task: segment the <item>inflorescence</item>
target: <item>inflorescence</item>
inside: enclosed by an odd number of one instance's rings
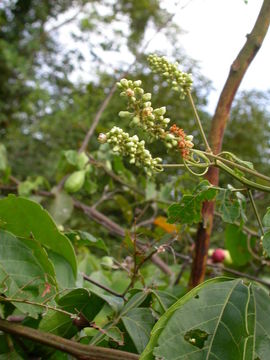
[[[158,74],[162,76],[166,80],[173,90],[180,93],[180,98],[183,99],[187,94],[190,90],[192,85],[192,79],[191,74],[185,73],[179,70],[177,62],[173,64],[169,63],[165,57],[160,57],[154,54],[148,56],[148,61],[151,68],[153,72]]]
[[[100,134],[98,139],[100,143],[108,143],[112,146],[114,152],[120,153],[124,156],[129,156],[130,160],[129,162],[138,166],[143,166],[145,169],[147,174],[151,176],[153,172],[157,172],[162,171],[162,167],[160,165],[163,159],[159,158],[155,158],[153,159],[149,150],[145,149],[145,141],[143,140],[139,141],[138,135],[131,136],[120,128],[115,126],[110,131],[105,134]]]
[[[166,107],[162,107],[154,109],[151,102],[152,93],[145,93],[140,79],[135,81],[123,79],[116,84],[121,91],[120,96],[125,97],[128,102],[127,111],[119,111],[120,118],[129,120],[131,126],[137,126],[145,130],[150,139],[158,139],[164,142],[168,149],[179,149],[183,158],[187,158],[193,145],[193,136],[185,134],[184,130],[179,128],[175,125],[171,126],[168,132],[167,127],[171,119],[165,117]],[[135,165],[144,167],[149,176],[154,172],[162,171],[162,158],[152,158],[151,153],[145,147],[145,140],[139,141],[138,135],[131,136],[118,127],[113,127],[110,131],[105,134],[100,134],[98,139],[100,143],[108,143],[113,146],[113,151],[130,157],[130,163]],[[183,73],[177,69],[176,65],[169,64],[165,58],[160,58],[154,55],[149,56],[150,64],[154,72],[161,72],[164,77],[173,85],[174,90],[177,90],[183,96],[189,91],[192,83],[190,75]]]

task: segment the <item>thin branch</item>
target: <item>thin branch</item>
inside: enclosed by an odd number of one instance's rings
[[[105,164],[102,163],[97,161],[90,156],[88,155],[91,164],[92,164],[97,167],[101,167],[108,175],[116,181],[127,187],[137,193],[141,195],[144,195],[144,192],[133,185],[125,182],[121,177],[117,175],[112,171],[107,168]]]
[[[174,285],[174,286],[178,285],[179,282],[185,270],[188,266],[189,264],[190,266],[191,260],[189,259],[187,260],[185,260],[182,265],[180,270],[175,280]]]
[[[89,346],[81,344],[71,340],[65,339],[59,336],[50,333],[46,333],[32,328],[9,322],[9,321],[0,319],[0,330],[6,333],[25,338],[56,349],[69,354],[81,360],[139,360],[139,355],[123,351],[100,347],[94,346]]]
[[[222,270],[225,272],[230,273],[237,276],[255,281],[264,285],[270,288],[270,283],[264,280],[252,275],[238,271],[237,270],[215,264],[211,263],[207,263],[207,266],[213,268],[217,268]]]
[[[86,151],[88,144],[98,124],[103,113],[107,107],[110,101],[116,90],[116,84],[114,84],[111,88],[108,94],[102,103],[98,111],[95,116],[91,125],[87,133],[79,150],[79,152],[83,152]]]
[[[123,298],[125,301],[125,298],[123,294],[118,293],[102,284],[101,284],[96,281],[92,279],[84,273],[81,273],[81,274],[85,280],[100,288],[113,295],[117,297]]]
[[[53,311],[61,313],[68,316],[73,319],[79,318],[76,314],[72,313],[69,312],[62,309],[51,306],[44,303],[39,303],[25,299],[16,298],[0,296],[0,301],[12,303],[13,302],[18,303],[22,303],[31,305],[44,308],[47,310],[53,310]]]

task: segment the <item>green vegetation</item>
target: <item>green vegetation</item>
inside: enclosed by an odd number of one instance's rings
[[[239,70],[230,72],[213,118],[207,111],[207,100],[212,84],[201,74],[197,63],[184,54],[178,42],[180,30],[159,0],[121,1],[65,0],[50,1],[22,0],[4,1],[0,5],[0,252],[0,359],[34,359],[65,360],[71,359],[120,360],[229,359],[268,360],[270,350],[269,299],[270,277],[270,212],[269,203],[270,179],[267,175],[269,166],[269,94],[253,90],[235,95],[240,82],[263,40],[270,23],[270,0],[264,1],[254,29],[237,58]],[[156,49],[157,56],[148,50],[150,32],[164,32],[167,40],[166,49]],[[71,52],[61,39],[61,30],[73,28],[69,40],[74,48]],[[86,63],[90,80],[74,76],[85,72]]]

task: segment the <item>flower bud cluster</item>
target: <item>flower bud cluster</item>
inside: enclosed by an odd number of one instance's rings
[[[162,159],[160,158],[152,158],[151,154],[149,150],[145,149],[145,141],[143,140],[139,141],[138,135],[131,136],[120,128],[115,126],[110,131],[105,134],[100,134],[98,139],[100,143],[109,143],[113,147],[112,150],[125,156],[130,156],[130,163],[135,165],[144,167],[147,175],[151,176],[153,172],[158,172],[163,170],[161,165]]]
[[[182,100],[185,96],[190,91],[192,84],[192,79],[191,74],[185,73],[178,69],[178,63],[173,64],[169,63],[165,57],[160,57],[154,54],[148,56],[148,61],[151,68],[154,72],[160,74],[167,81],[174,91],[179,92]]]
[[[173,137],[173,141],[167,143],[167,147],[169,143],[173,145],[170,147],[176,147],[180,149],[182,157],[185,158],[189,157],[190,150],[194,145],[192,141],[194,136],[190,135],[186,135],[183,129],[177,127],[175,123],[174,125],[170,127],[170,134],[166,135]]]
[[[151,138],[158,139],[164,137],[165,132],[166,128],[170,121],[170,119],[165,117],[164,116],[166,112],[166,107],[163,107],[154,109],[150,100],[152,96],[151,93],[145,93],[141,85],[142,84],[141,80],[134,81],[123,79],[116,85],[122,90],[123,90],[120,94],[120,96],[126,97],[128,101],[128,111],[120,111],[119,115],[120,117],[131,121],[130,124],[132,126],[137,126],[148,132],[147,133]]]

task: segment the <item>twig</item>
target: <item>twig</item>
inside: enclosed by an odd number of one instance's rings
[[[182,265],[180,270],[175,280],[174,285],[174,286],[178,285],[179,282],[185,270],[190,263],[191,262],[190,260],[186,260]]]
[[[22,303],[31,305],[44,308],[47,310],[52,310],[66,315],[73,319],[79,318],[76,314],[72,313],[69,312],[62,309],[51,306],[44,303],[39,303],[32,301],[26,299],[12,298],[1,296],[0,297],[0,301],[12,303],[13,302],[18,303]]]
[[[29,339],[36,342],[52,347],[61,351],[69,354],[81,360],[139,360],[139,355],[123,351],[112,349],[94,346],[90,346],[81,344],[74,341],[63,338],[50,333],[46,333],[41,331],[0,319],[0,330],[7,333]]]
[[[211,263],[207,263],[207,266],[210,267],[214,268],[218,268],[228,273],[230,273],[234,275],[252,280],[262,284],[270,288],[270,283],[255,276],[245,273],[226,267]]]
[[[92,279],[84,273],[81,273],[84,279],[85,280],[104,290],[109,293],[117,297],[123,298],[125,301],[125,298],[123,294],[118,293],[102,284],[99,283]]]
[[[91,164],[92,164],[97,167],[101,167],[108,175],[116,181],[127,187],[137,193],[141,195],[144,195],[144,192],[131,184],[125,182],[121,177],[117,175],[112,171],[107,168],[103,163],[97,161],[90,156],[88,155]]]
[[[122,295],[125,296],[128,291],[133,287],[137,277],[138,273],[140,269],[143,265],[146,262],[154,256],[160,250],[156,249],[154,250],[153,250],[144,258],[143,258],[139,264],[136,264],[136,261],[134,261],[134,268],[130,283],[124,291]]]
[[[79,152],[83,152],[86,151],[88,144],[96,128],[103,113],[107,107],[112,97],[116,90],[116,84],[115,84],[111,87],[110,91],[102,103],[98,111],[95,116],[93,121],[87,133],[79,150]]]

